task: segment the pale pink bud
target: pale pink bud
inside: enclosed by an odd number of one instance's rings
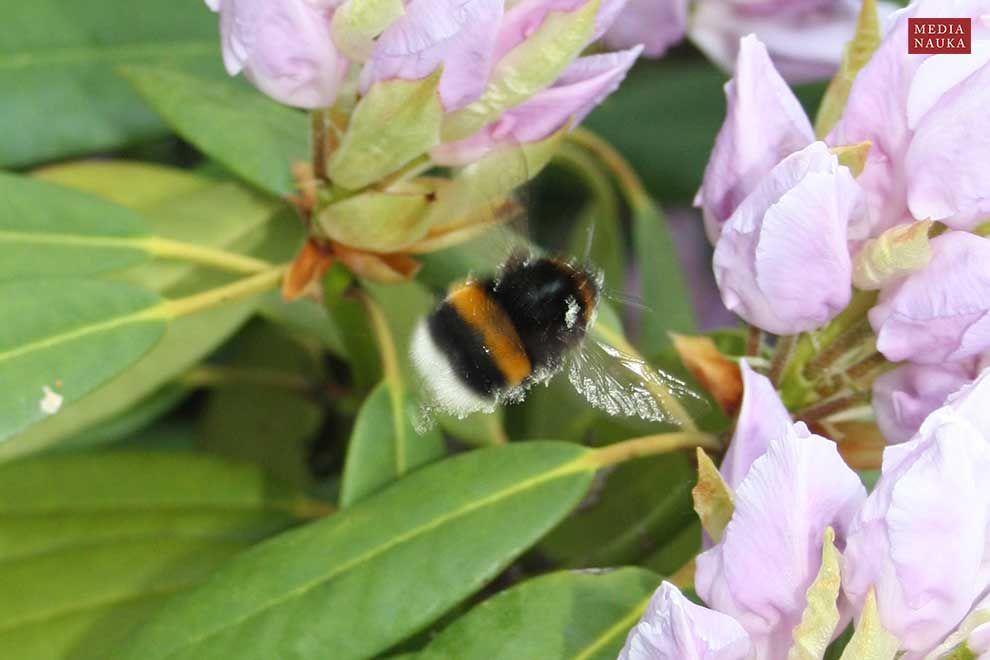
[[[346,58],[338,52],[330,36],[330,19],[333,11],[331,2],[312,0],[207,0],[208,6],[219,12],[223,58],[228,74],[235,75],[242,72],[261,92],[282,103],[302,108],[318,108],[332,105],[348,65]]]

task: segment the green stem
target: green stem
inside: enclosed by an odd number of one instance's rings
[[[273,267],[256,275],[238,280],[229,284],[183,298],[168,301],[163,303],[155,308],[156,315],[169,319],[173,319],[213,308],[217,306],[276,288],[287,269],[287,265]]]
[[[144,240],[144,245],[152,255],[165,258],[171,258],[218,268],[224,270],[239,273],[258,273],[271,268],[273,264],[267,261],[233,253],[218,249],[157,237],[152,237]]]
[[[613,175],[633,211],[638,212],[654,205],[650,196],[642,182],[634,170],[619,152],[606,141],[588,129],[577,127],[567,135],[567,140],[594,153],[606,166]]]
[[[607,172],[601,168],[596,160],[588,156],[586,151],[566,142],[561,147],[554,159],[580,176],[585,185],[589,189],[604,215],[611,217],[618,217],[620,212],[619,203],[614,189],[608,182]]]
[[[764,336],[762,329],[750,324],[746,324],[746,345],[744,355],[748,357],[755,357],[760,355]]]
[[[793,357],[797,343],[797,336],[793,335],[778,336],[778,338],[772,358],[768,377],[772,384],[777,388],[780,384],[782,375]]]
[[[314,177],[322,182],[328,180],[326,165],[329,157],[328,148],[328,136],[330,128],[329,109],[320,109],[311,111],[311,133],[312,165]]]
[[[683,449],[698,447],[715,451],[722,452],[723,448],[716,435],[695,431],[658,434],[640,437],[620,442],[595,450],[590,459],[597,468],[605,467],[622,463],[640,457],[666,453]]]

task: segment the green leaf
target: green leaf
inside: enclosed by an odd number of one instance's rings
[[[662,575],[669,576],[673,575],[690,561],[692,561],[701,550],[702,530],[699,522],[695,520],[686,525],[679,531],[666,537],[662,546],[652,553],[640,560],[637,564]]]
[[[328,161],[328,170],[332,181],[346,188],[357,189],[372,183],[394,172],[438,143],[443,110],[437,89],[442,71],[438,70],[431,75],[419,80],[392,79],[375,83],[356,106],[339,146]]]
[[[150,237],[148,226],[140,216],[125,208],[74,190],[20,176],[0,173],[0,279],[34,276],[66,276],[87,275],[115,270],[150,259],[147,242]]]
[[[135,635],[118,658],[149,660],[191,658],[324,658],[331,647],[336,660],[377,655],[429,623],[482,586],[565,515],[583,495],[591,482],[593,463],[587,450],[565,443],[531,442],[469,452],[422,468],[348,510],[258,545],[225,565],[203,585],[169,603],[159,616]]]
[[[893,660],[897,653],[900,643],[894,636],[884,629],[879,619],[874,588],[871,587],[858,620],[854,634],[845,648],[840,660]]]
[[[37,421],[53,415],[116,375],[139,358],[163,336],[167,322],[161,299],[152,292],[128,284],[100,281],[53,279],[0,283],[0,305],[4,309],[5,321],[0,328],[0,371],[4,395],[0,400],[0,443]]]
[[[629,567],[605,572],[558,572],[532,579],[500,593],[478,605],[441,632],[424,650],[415,656],[416,660],[448,658],[475,658],[515,660],[521,658],[539,658],[543,660],[615,660],[630,629],[640,617],[652,593],[660,585],[660,578],[649,571]]]
[[[324,412],[313,393],[322,376],[317,356],[273,326],[257,321],[248,324],[224,349],[225,361],[220,364],[209,364],[201,370],[208,379],[212,369],[220,378],[209,394],[199,421],[199,445],[209,451],[263,465],[271,474],[293,484],[305,487],[313,485],[308,463],[310,447],[324,420]]]
[[[860,12],[853,38],[846,44],[839,69],[830,83],[822,100],[815,121],[815,132],[817,137],[824,138],[840,119],[845,108],[852,85],[858,73],[869,60],[880,43],[882,35],[875,0],[864,0]]]
[[[122,413],[203,358],[236,330],[253,311],[257,300],[245,300],[173,321],[169,325],[161,342],[131,367],[75,404],[35,425],[23,433],[0,444],[0,461],[45,447]],[[144,211],[156,233],[220,248],[239,249],[281,260],[289,258],[301,239],[301,228],[267,199],[233,183],[214,183],[208,188],[146,207]],[[228,282],[229,276],[184,263],[150,263],[125,271],[121,276],[163,291],[174,297],[191,294]],[[169,175],[162,178],[162,188],[167,189],[175,180]],[[147,171],[146,176],[152,178],[155,172]],[[86,185],[94,185],[95,175]]]
[[[694,506],[703,527],[710,537],[717,543],[720,539],[734,512],[733,494],[712,461],[702,449],[698,448],[696,453],[698,465],[698,480],[692,492]]]
[[[788,660],[819,660],[823,657],[828,646],[831,641],[840,617],[837,604],[840,587],[840,562],[841,556],[834,544],[835,534],[833,528],[827,527],[824,534],[821,565],[815,580],[806,590],[806,605],[799,624],[792,633],[794,642],[788,654]]]
[[[576,568],[620,565],[636,562],[652,550],[658,548],[692,520],[690,489],[693,479],[691,463],[683,453],[648,458],[619,465],[615,470],[602,475],[591,500],[572,514],[539,544],[539,550],[553,562]]]
[[[0,109],[0,132],[4,137],[0,166],[13,167],[111,149],[166,135],[168,130],[116,74],[116,67],[127,64],[165,65],[218,77],[224,76],[217,32],[217,18],[200,3],[177,3],[166,0],[121,3],[116,0],[92,0],[82,3],[67,3],[60,0],[3,3],[3,36],[0,40],[0,89],[9,90]]]
[[[444,142],[466,138],[496,119],[506,110],[519,104],[552,83],[587,45],[594,30],[596,16],[600,6],[599,0],[593,0],[574,10],[550,12],[536,29],[523,41],[502,57],[495,65],[486,88],[480,97],[466,107],[449,114],[444,118],[443,133]]]
[[[296,492],[249,466],[183,453],[104,452],[33,459],[0,468],[0,564],[7,593],[18,596],[0,601],[0,657],[40,660],[63,658],[103,658],[131,629],[147,618],[173,593],[200,582],[222,562],[253,543],[321,510]]]
[[[209,80],[167,69],[146,67],[127,67],[123,73],[140,95],[176,132],[243,179],[263,190],[279,196],[288,195],[296,190],[290,169],[294,162],[308,160],[309,122],[304,114],[271,101],[259,93],[227,80]]]
[[[411,422],[420,414],[413,399],[402,392],[398,392],[398,401],[394,400],[388,384],[383,381],[373,390],[360,409],[350,438],[342,479],[339,505],[343,508],[348,508],[415,469],[444,455],[445,451],[442,439],[437,429],[430,429],[421,435]],[[396,403],[402,404],[396,410]]]
[[[384,253],[397,251],[412,244],[424,236],[429,228],[426,215],[428,191],[418,192],[385,192],[371,191],[350,197],[323,208],[315,218],[318,226],[326,236],[347,246]]]
[[[279,292],[272,292],[263,298],[258,310],[260,316],[274,323],[284,327],[291,332],[319,340],[326,349],[339,358],[347,360],[348,356],[338,320],[329,314],[325,306],[306,298],[301,298],[287,304]]]
[[[670,343],[669,331],[691,334],[696,331],[695,313],[678,252],[665,219],[660,210],[651,200],[644,200],[633,216],[633,244],[643,302],[647,308],[642,315],[639,346],[645,355],[654,355]]]

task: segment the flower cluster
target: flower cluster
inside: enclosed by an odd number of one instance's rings
[[[880,479],[869,496],[855,473],[839,457],[834,443],[791,421],[768,380],[742,364],[745,392],[738,426],[721,470],[735,509],[718,542],[697,557],[696,592],[711,609],[689,602],[671,583],[660,586],[639,624],[632,629],[620,658],[627,660],[668,658],[771,659],[795,656],[792,650],[802,640],[798,629],[811,602],[810,589],[823,567],[823,545],[833,533],[840,560],[841,587],[830,596],[836,612],[820,635],[819,651],[855,617],[864,626],[866,602],[872,592],[883,636],[908,659],[935,657],[952,650],[968,649],[974,657],[990,648],[990,571],[990,494],[983,479],[990,467],[990,369],[952,397],[946,405],[929,414],[910,441],[886,448]]]
[[[779,71],[791,82],[824,79],[835,73],[841,59],[843,48],[856,23],[860,3],[853,0],[694,0],[630,0],[605,37],[605,43],[621,49],[641,42],[644,46],[644,56],[659,57],[686,35],[715,63],[729,71],[733,69],[740,47],[740,37],[753,33],[763,41]],[[879,3],[880,13],[885,16],[894,11],[894,4]]]
[[[942,403],[947,394],[974,377],[990,344],[990,243],[986,237],[990,210],[990,144],[983,137],[990,94],[990,3],[986,0],[923,0],[890,15],[882,42],[853,81],[844,110],[834,127],[819,123],[818,141],[808,117],[772,62],[766,47],[753,35],[741,39],[735,74],[725,89],[729,108],[696,200],[715,248],[714,271],[724,304],[754,327],[782,336],[819,331],[848,307],[857,290],[872,295],[865,309],[878,353],[890,363],[910,363],[876,379],[873,388],[878,424],[891,441],[903,441],[915,432],[924,416]],[[911,55],[906,48],[909,17],[972,17],[974,38],[970,55]]]
[[[211,8],[219,12],[224,62],[230,75],[242,73],[264,93],[285,104],[312,109],[332,106],[352,78],[362,96],[379,82],[421,80],[439,72],[437,91],[446,118],[444,143],[433,150],[436,162],[455,165],[474,160],[497,142],[533,142],[543,139],[572,119],[575,124],[618,85],[642,49],[635,43],[622,52],[578,57],[583,49],[607,30],[624,4],[623,0],[529,0],[508,5],[502,0],[413,0],[407,3],[364,3],[356,0],[206,0]]]

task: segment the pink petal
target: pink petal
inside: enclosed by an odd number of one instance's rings
[[[907,277],[898,284],[882,292],[875,307],[869,312],[869,320],[878,337],[877,349],[894,362],[906,360],[926,364],[957,361],[980,354],[990,348],[990,270],[986,265],[990,260],[990,240],[963,232],[952,231],[931,240],[932,258],[927,267]]]
[[[974,378],[976,370],[976,361],[972,359],[966,361],[936,365],[904,365],[877,378],[874,382],[872,390],[872,402],[878,426],[889,444],[894,444],[907,441],[915,434],[928,414],[943,405],[947,397]]]
[[[908,180],[908,205],[915,217],[935,219],[957,229],[971,229],[990,217],[990,170],[985,165],[990,162],[990,134],[987,130],[987,109],[990,105],[990,62],[984,65],[943,94],[936,104],[919,120],[916,133],[908,150],[905,164]],[[926,65],[943,61],[932,57],[920,68],[915,81],[916,86]],[[990,57],[990,42],[984,42],[987,46],[981,55]],[[953,73],[961,75],[967,71],[963,68]],[[960,59],[977,57],[963,55]]]
[[[787,434],[793,422],[773,386],[766,377],[752,370],[747,361],[743,359],[740,363],[743,385],[743,396],[736,426],[731,442],[720,466],[720,471],[727,484],[734,489],[741,484],[754,461],[765,453],[770,441]]]
[[[716,246],[713,263],[717,282],[726,307],[750,323],[775,334],[789,334],[819,328],[845,307],[851,295],[851,264],[846,243],[848,223],[862,213],[861,192],[847,168],[838,165],[837,160],[820,141],[782,160],[739,206],[726,223]]]
[[[686,599],[674,585],[665,580],[653,595],[640,621],[629,633],[625,644],[619,655],[619,660],[744,660],[750,651],[750,643],[747,634],[739,624],[729,616],[697,605]]]
[[[803,424],[795,424],[787,434],[771,441],[766,454],[756,460],[735,494],[735,510],[720,543],[697,558],[696,587],[699,596],[712,607],[737,619],[749,633],[758,658],[786,657],[792,641],[792,631],[800,619],[806,603],[805,593],[819,570],[824,529],[830,525],[835,531],[839,548],[843,545],[848,523],[866,497],[865,489],[857,476],[841,459],[833,442],[819,436],[809,434]]]
[[[225,65],[231,76],[241,72],[260,90],[277,101],[302,108],[326,107],[332,104],[349,63],[336,49],[330,36],[330,13],[319,10],[305,0],[224,0],[221,9],[221,35]]]
[[[769,171],[787,155],[805,147],[814,140],[812,127],[799,102],[774,68],[763,44],[751,35],[742,39],[735,76],[726,86],[727,116],[717,137],[695,204],[703,209],[706,229],[712,243],[716,241],[723,225],[735,209]]]
[[[498,0],[415,0],[407,6],[405,14],[391,25],[379,38],[374,51],[361,74],[362,93],[379,80],[399,78],[409,80],[421,79],[431,74],[442,64],[443,68],[439,88],[442,103],[446,111],[453,111],[463,107],[478,97],[486,87],[493,60],[495,41],[502,14],[502,3]]]
[[[499,119],[475,134],[459,141],[443,144],[434,149],[431,155],[436,163],[448,165],[460,165],[475,161],[496,145],[502,143],[527,143],[542,140],[571,120],[575,126],[596,106],[617,88],[641,51],[641,46],[625,51],[589,56],[575,60],[550,88],[538,93],[522,104],[504,113]]]
[[[976,600],[990,585],[990,558],[987,553],[990,524],[990,492],[984,482],[990,468],[990,444],[985,434],[949,406],[930,414],[914,440],[885,449],[882,477],[851,526],[844,556],[843,589],[853,605],[861,605],[870,587],[875,586],[882,625],[902,641],[904,650],[920,657],[956,628]],[[990,405],[990,400],[983,396],[982,406]]]
[[[604,43],[611,48],[628,48],[641,43],[644,47],[643,56],[659,58],[666,52],[667,48],[683,39],[687,25],[688,0],[629,0],[624,8],[604,36]]]

